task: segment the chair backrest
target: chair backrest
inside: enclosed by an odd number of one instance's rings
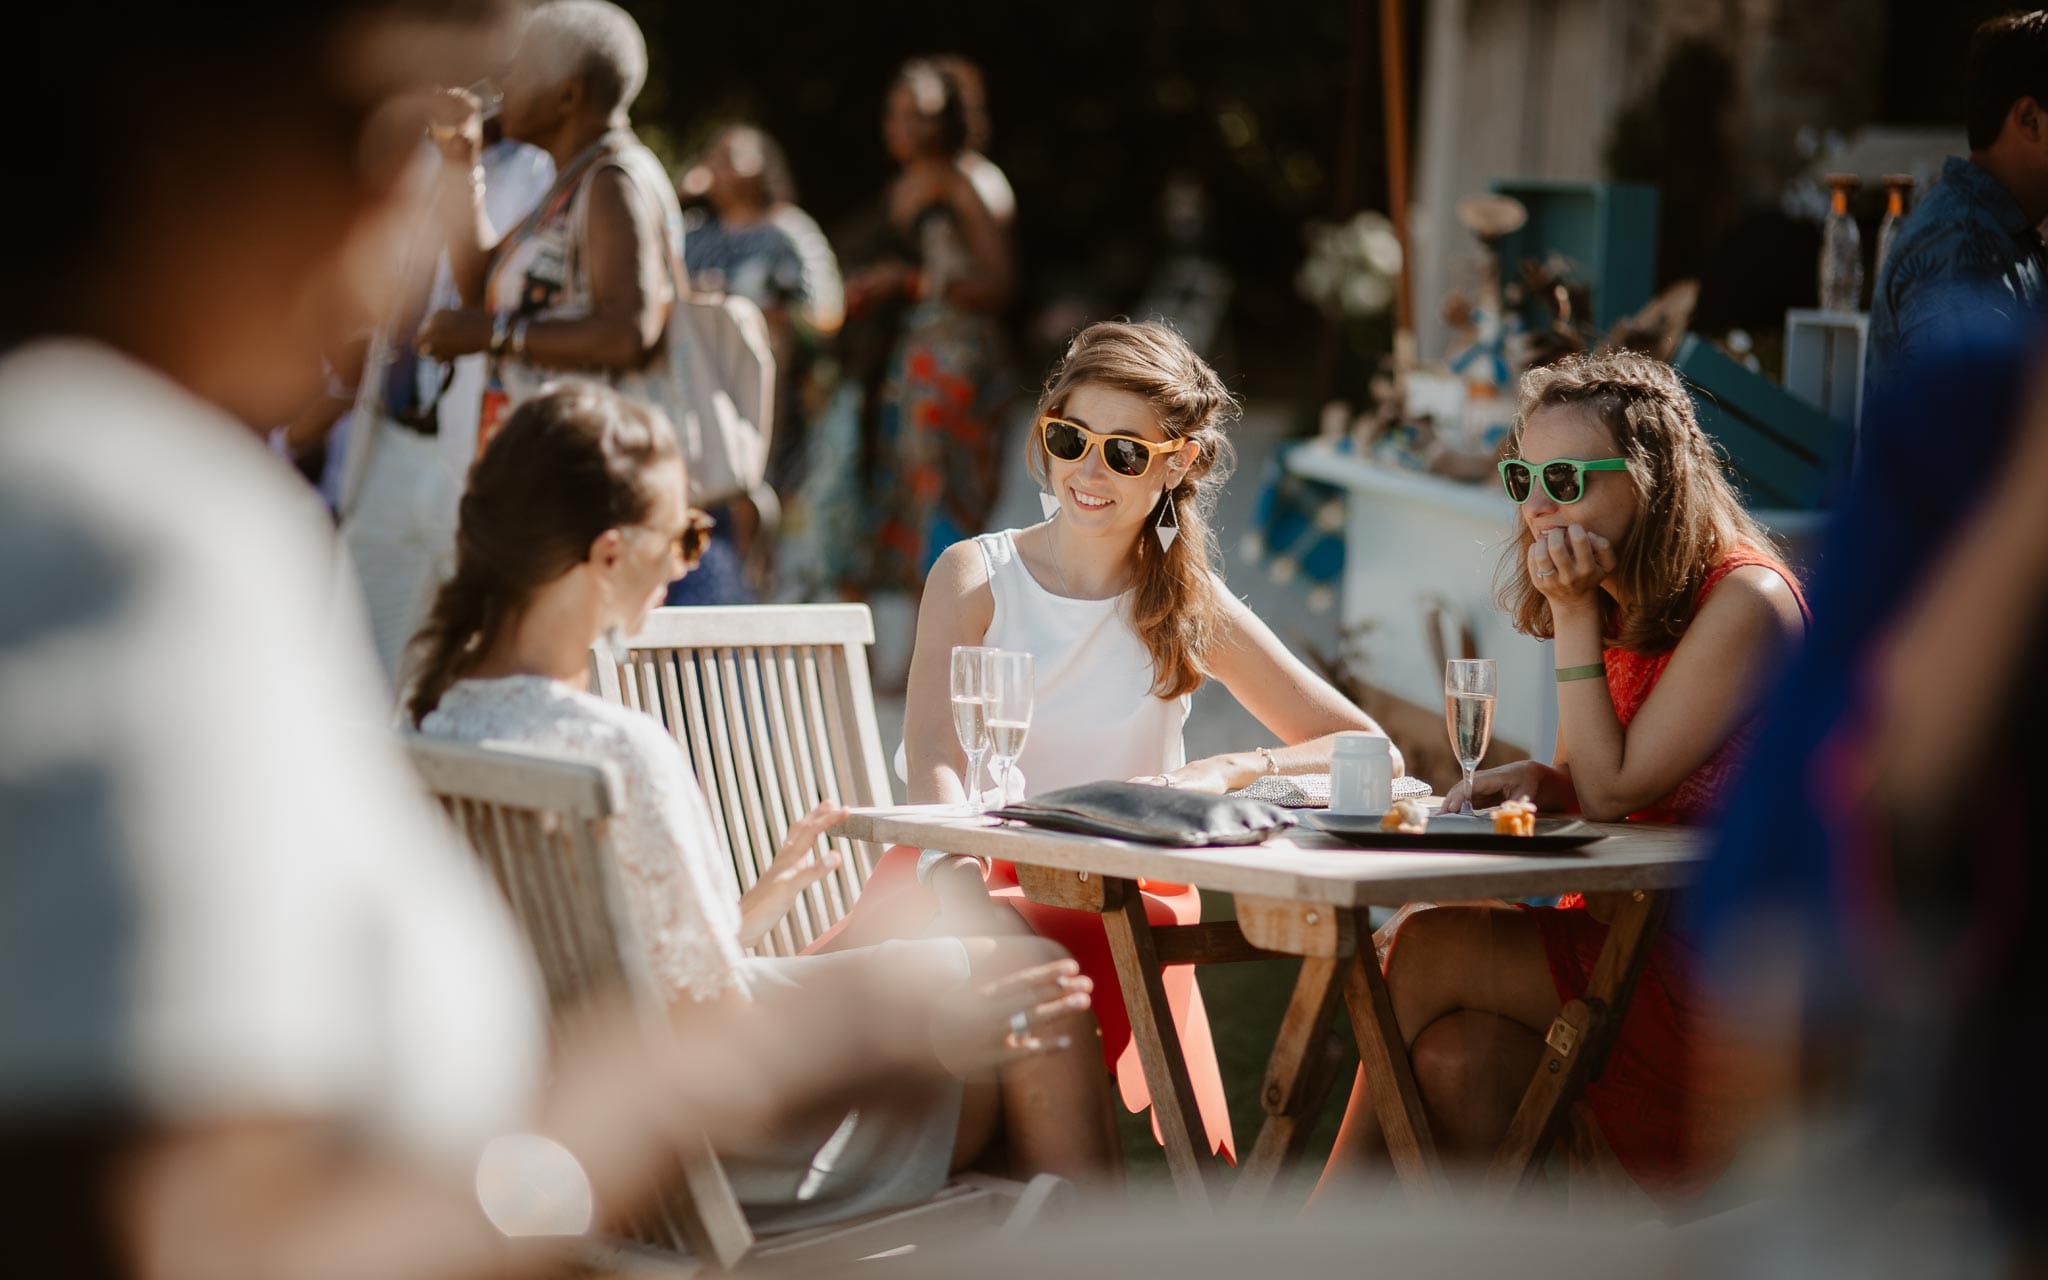
[[[865,605],[836,605],[712,606],[656,609],[629,645],[628,661],[616,664],[599,649],[592,652],[593,685],[601,697],[659,717],[687,754],[744,887],[757,883],[793,822],[822,800],[854,807],[892,804],[866,656],[874,640],[873,617]],[[815,887],[756,949],[772,955],[795,955],[845,915],[856,899],[881,850],[870,844],[832,837],[842,859],[839,871]]]
[[[479,747],[408,735],[413,767],[502,890],[543,975],[555,1027],[587,1003],[623,988],[646,1014],[653,1033],[666,1034],[666,1001],[657,990],[643,947],[632,925],[610,840],[609,820],[620,808],[620,783],[611,767],[511,747]],[[680,1169],[636,1233],[651,1242],[682,1249],[729,1270],[755,1243],[734,1192],[708,1142],[699,1142],[679,1154]]]

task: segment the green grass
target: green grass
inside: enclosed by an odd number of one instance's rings
[[[1235,1140],[1241,1157],[1252,1148],[1265,1116],[1260,1097],[1268,1058],[1286,1010],[1300,966],[1299,959],[1272,960],[1204,966],[1197,971],[1227,1095]],[[1300,1163],[1297,1179],[1276,1189],[1276,1206],[1298,1204],[1318,1175],[1332,1147],[1359,1061],[1349,1025],[1341,1010],[1335,1021],[1343,1052],[1332,1087]],[[1135,1186],[1164,1185],[1170,1180],[1163,1151],[1152,1137],[1149,1116],[1127,1114],[1119,1103],[1117,1108],[1128,1177]],[[1233,905],[1227,893],[1204,893],[1203,916],[1206,921],[1234,919]]]

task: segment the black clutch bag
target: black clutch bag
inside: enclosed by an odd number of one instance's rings
[[[1059,789],[996,811],[993,816],[1038,827],[1167,846],[1189,847],[1253,845],[1263,842],[1273,833],[1296,825],[1293,814],[1262,801],[1127,782],[1101,782]]]

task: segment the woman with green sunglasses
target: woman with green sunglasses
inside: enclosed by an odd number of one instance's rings
[[[1501,565],[1500,601],[1522,632],[1554,641],[1560,733],[1552,764],[1524,761],[1481,772],[1446,796],[1446,809],[1531,797],[1540,809],[1602,820],[1702,821],[1732,778],[1764,681],[1804,630],[1804,604],[1796,581],[1737,497],[1675,371],[1654,359],[1625,353],[1570,359],[1525,375],[1517,427],[1498,471],[1518,514],[1518,530]],[[1506,1129],[1544,1048],[1543,1036],[1564,1004],[1581,997],[1606,936],[1613,903],[1571,895],[1553,909],[1476,903],[1414,912],[1397,928],[1387,955],[1386,981],[1443,1146],[1490,1152]],[[1704,1043],[1684,945],[1666,933],[1655,947],[1604,1075],[1585,1092],[1593,1122],[1622,1168],[1653,1196],[1678,1201],[1707,1186],[1731,1152],[1747,1104],[1728,1083],[1687,1069]],[[1380,1138],[1363,1076],[1359,1077],[1320,1196],[1380,1150]]]

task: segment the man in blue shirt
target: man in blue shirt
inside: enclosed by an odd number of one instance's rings
[[[1908,360],[1939,338],[1953,335],[1964,317],[1989,313],[2019,320],[2048,306],[2048,257],[2037,227],[2048,214],[2048,10],[1997,18],[1980,26],[1972,38],[1967,74],[1969,156],[1948,158],[1941,177],[1900,229],[1873,292],[1866,398],[1880,391]]]

